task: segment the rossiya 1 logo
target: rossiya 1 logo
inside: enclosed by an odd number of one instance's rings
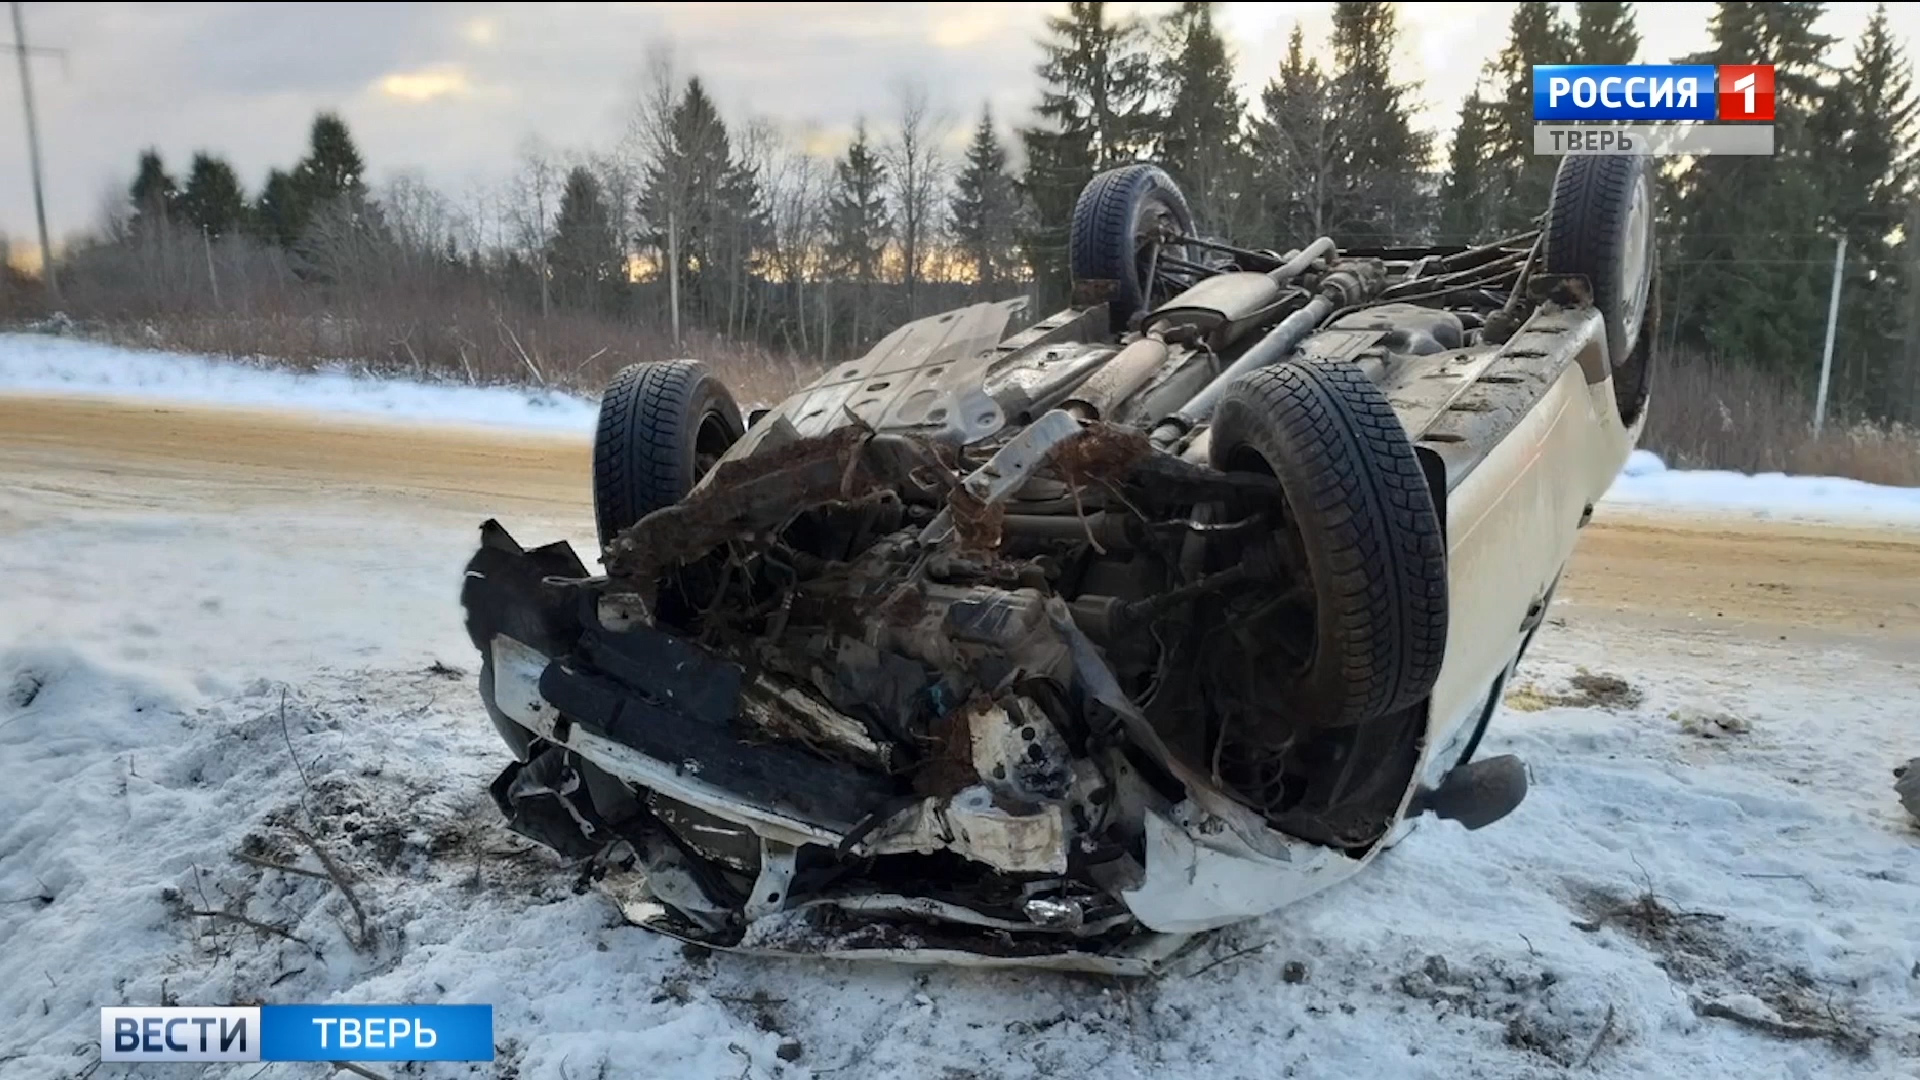
[[[1775,117],[1774,66],[1754,65],[1537,65],[1533,67],[1534,119],[1542,121],[1680,122],[1685,121],[1772,121]]]

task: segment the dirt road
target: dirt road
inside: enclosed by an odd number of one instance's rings
[[[210,500],[243,504],[312,494],[396,498],[479,515],[579,518],[584,526],[590,512],[589,447],[584,438],[440,427],[408,428],[265,412],[0,395],[0,476],[12,487],[63,492],[75,498],[141,501],[143,477],[197,485]],[[1634,513],[1602,509],[1584,537],[1562,590],[1563,609],[1663,625],[1696,624],[1702,632],[1785,639],[1842,637],[1909,653],[1920,636],[1920,532],[1775,523],[1749,519]]]

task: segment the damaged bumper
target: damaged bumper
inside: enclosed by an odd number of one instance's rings
[[[1057,968],[1133,975],[1152,972],[1197,932],[1269,912],[1352,874],[1371,854],[1314,844],[1278,831],[1166,749],[1059,599],[1030,590],[976,589],[895,617],[867,634],[820,641],[813,671],[750,654],[735,657],[648,624],[645,601],[609,578],[592,577],[564,543],[526,551],[495,522],[487,522],[464,589],[470,634],[482,653],[481,697],[516,757],[492,788],[512,828],[590,866],[629,921],[701,945],[771,954]],[[891,665],[888,634],[937,638],[946,649],[989,638],[1049,675],[946,701],[952,683]],[[892,702],[892,722],[872,705]]]

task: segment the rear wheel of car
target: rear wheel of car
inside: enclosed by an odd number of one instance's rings
[[[1172,236],[1193,235],[1193,220],[1185,197],[1164,170],[1149,164],[1131,164],[1100,173],[1083,188],[1074,207],[1070,227],[1070,269],[1075,282],[1112,282],[1108,301],[1112,327],[1122,330],[1133,316],[1167,298],[1167,290],[1156,286],[1158,259],[1163,254],[1184,258],[1189,254],[1185,245],[1167,243]]]
[[[619,371],[601,399],[593,461],[595,513],[599,539],[603,548],[618,534],[654,510],[678,502],[744,432],[740,411],[728,391],[704,365],[690,359],[633,364]]]
[[[1645,157],[1574,155],[1563,158],[1556,173],[1545,234],[1545,266],[1549,273],[1583,275],[1590,282],[1595,306],[1602,313],[1615,392],[1623,418],[1633,423],[1646,400],[1651,356],[1659,328],[1652,175]]]
[[[1279,479],[1284,501],[1278,558],[1297,578],[1291,609],[1263,614],[1274,655],[1269,671],[1272,714],[1269,731],[1244,733],[1255,741],[1275,745],[1307,727],[1349,726],[1364,723],[1417,703],[1429,694],[1440,669],[1447,631],[1446,551],[1436,507],[1415,451],[1385,396],[1360,368],[1342,360],[1286,363],[1243,376],[1227,389],[1215,413],[1211,454],[1216,469],[1266,473]]]

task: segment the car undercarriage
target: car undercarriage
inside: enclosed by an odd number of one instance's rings
[[[1514,809],[1527,783],[1516,759],[1472,760],[1503,683],[1543,616],[1575,533],[1631,445],[1644,406],[1651,250],[1644,174],[1632,159],[1589,159],[1555,190],[1596,205],[1488,246],[1360,250],[1323,238],[1285,252],[1242,249],[1198,236],[1177,191],[1156,168],[1132,165],[1095,178],[1076,213],[1074,304],[1016,330],[1025,302],[980,304],[911,322],[747,424],[711,372],[689,361],[629,368],[603,400],[594,475],[603,572],[594,575],[565,543],[527,550],[490,520],[462,592],[488,709],[516,757],[492,791],[512,827],[578,860],[633,922],[710,946],[780,953],[1150,971],[1191,934],[1277,909],[1354,873],[1428,810],[1477,828]]]

